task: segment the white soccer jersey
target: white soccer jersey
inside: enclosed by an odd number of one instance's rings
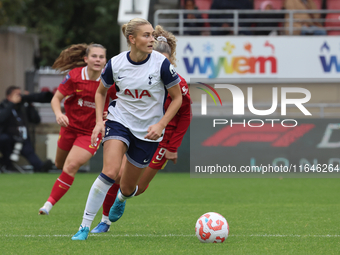
[[[166,90],[179,83],[180,79],[168,59],[158,52],[154,51],[143,61],[137,63],[131,60],[129,56],[129,52],[125,51],[114,57],[109,60],[100,78],[107,89],[115,83],[117,92],[117,99],[111,102],[108,111],[109,111],[108,118],[110,120],[119,122],[130,130],[135,137],[142,140],[154,142],[160,142],[162,137],[155,141],[143,138],[147,135],[148,127],[159,122],[164,114],[164,105],[167,95]]]

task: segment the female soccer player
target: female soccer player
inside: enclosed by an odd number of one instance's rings
[[[168,124],[165,131],[163,140],[159,143],[158,147],[149,165],[145,170],[141,178],[138,183],[138,189],[136,196],[144,192],[148,185],[160,169],[163,169],[166,165],[168,160],[172,160],[175,164],[178,156],[177,151],[190,124],[191,116],[191,102],[188,85],[184,79],[179,75],[178,75],[181,79],[180,86],[182,94],[182,104],[179,110],[173,119]],[[176,57],[175,59],[176,49],[176,37],[171,33],[166,31],[160,26],[156,26],[154,36],[156,39],[154,46],[154,50],[162,53],[175,67]],[[105,198],[103,205],[103,213],[101,222],[90,233],[99,233],[106,232],[109,230],[111,223],[109,219],[109,211],[115,200],[119,187],[118,180],[115,182],[109,190]],[[171,101],[171,97],[168,95],[164,107],[166,111]]]
[[[109,60],[101,77],[101,83],[98,88],[95,96],[96,106],[96,125],[93,131],[91,140],[94,144],[99,133],[105,134],[103,141],[103,171],[95,181],[89,193],[81,225],[78,232],[73,236],[71,240],[86,240],[93,220],[104,200],[107,192],[119,174],[124,154],[127,158],[120,181],[120,191],[114,204],[115,218],[119,219],[124,211],[126,199],[133,197],[137,191],[137,183],[144,169],[148,166],[159,143],[162,139],[162,135],[167,124],[176,114],[182,103],[182,97],[179,85],[180,79],[168,59],[161,54],[153,50],[154,38],[152,25],[144,19],[134,18],[122,27],[123,33],[126,37],[128,43],[131,47],[131,51],[123,52]],[[102,118],[105,96],[108,88],[115,83],[117,93],[117,99],[110,103],[108,117],[105,130]],[[164,115],[163,111],[163,105],[166,98],[166,90],[173,99]]]
[[[55,114],[57,123],[61,126],[55,162],[56,167],[63,170],[61,174],[56,181],[47,202],[39,210],[39,215],[48,215],[52,208],[69,189],[80,166],[87,162],[96,152],[101,140],[101,135],[95,143],[91,143],[91,137],[92,131],[95,126],[95,108],[94,95],[99,85],[100,75],[106,62],[106,50],[101,44],[77,44],[63,50],[52,67],[58,70],[63,71],[72,69],[66,76],[58,88],[51,102],[52,108]],[[103,103],[103,108],[107,109],[109,102],[109,97],[115,100],[115,88],[112,87]],[[61,102],[65,98],[64,102],[65,114],[62,113],[61,106]]]

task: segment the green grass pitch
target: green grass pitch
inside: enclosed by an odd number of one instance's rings
[[[34,174],[30,175],[0,174],[0,254],[340,254],[340,190],[339,179],[194,179],[188,174],[159,173],[155,178],[146,193],[127,202],[126,211],[122,218],[111,226],[111,230],[104,234],[90,234],[87,241],[72,241],[71,236],[76,233],[81,221],[86,200],[90,187],[98,174],[78,174],[71,189],[52,210],[49,216],[38,216],[38,210],[47,198],[58,174]],[[203,214],[210,211],[218,212],[226,218],[230,227],[230,235],[223,244],[208,244],[200,243],[194,233],[196,220]],[[92,229],[100,221],[101,209],[93,222]]]

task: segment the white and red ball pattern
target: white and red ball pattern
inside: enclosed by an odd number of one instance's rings
[[[204,243],[223,243],[227,238],[229,234],[229,226],[225,218],[221,215],[217,213],[213,212],[209,212],[204,214],[197,220],[195,228],[196,235],[199,240]]]

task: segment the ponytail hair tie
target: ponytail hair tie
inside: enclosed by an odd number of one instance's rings
[[[158,36],[157,39],[157,41],[162,42],[167,42],[167,39],[163,36]]]

